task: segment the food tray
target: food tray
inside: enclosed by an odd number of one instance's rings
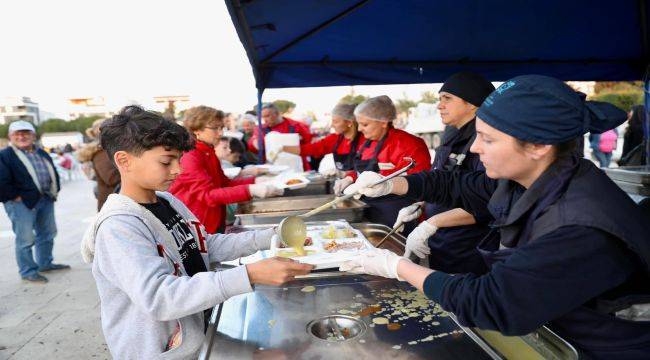
[[[580,358],[578,352],[572,345],[545,326],[538,329],[529,334],[521,336],[507,336],[495,331],[484,330],[476,328],[468,328],[460,325],[455,315],[450,313],[450,316],[470,337],[495,358],[502,359],[534,359],[557,360],[576,360]]]
[[[282,197],[254,200],[240,204],[235,215],[236,219],[235,224],[240,225],[271,224],[277,224],[288,216],[301,214],[320,206],[334,199],[334,195],[306,195],[304,196]],[[350,199],[336,205],[332,208],[326,210],[309,218],[311,221],[344,220],[350,223],[359,222],[363,220],[363,210],[368,206],[360,200]]]
[[[330,269],[337,269],[341,263],[354,257],[360,253],[373,247],[360,230],[354,228],[344,221],[327,221],[329,222],[307,224],[307,235],[312,241],[313,245],[309,246],[305,246],[306,256],[301,256],[295,255],[295,250],[288,248],[279,248],[274,246],[269,250],[265,250],[241,259],[240,264],[246,264],[258,261],[262,259],[278,256],[289,257],[300,262],[315,265],[315,270]],[[327,245],[333,241],[342,246],[358,245],[358,247],[347,249],[343,249],[327,252]],[[272,242],[274,244],[280,243],[276,234]],[[340,233],[349,231],[349,234],[345,235]],[[334,229],[335,234],[330,234],[332,229]],[[334,238],[329,237],[334,235]]]
[[[644,196],[650,196],[650,185],[645,185],[633,182],[614,180],[614,184],[615,183],[624,191],[629,194],[632,194]]]
[[[603,169],[610,178],[616,181],[620,181],[637,184],[638,185],[644,185],[650,187],[650,167],[646,166],[629,166],[631,167],[608,168]]]

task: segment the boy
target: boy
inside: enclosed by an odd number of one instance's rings
[[[208,271],[210,262],[235,259],[270,247],[273,229],[228,235],[218,234],[208,236],[199,220],[177,199],[165,191],[180,173],[179,159],[183,151],[191,149],[192,141],[188,132],[182,127],[140,107],[128,106],[101,126],[101,144],[120,172],[122,183],[120,193],[110,195],[82,242],[82,254],[87,262],[93,261],[92,271],[96,281],[101,303],[102,328],[112,356],[118,359],[151,359],[156,358],[175,359],[196,358],[202,342],[204,326],[203,311],[233,296],[252,291],[251,284],[279,285],[311,270],[312,266],[275,258],[219,272]]]

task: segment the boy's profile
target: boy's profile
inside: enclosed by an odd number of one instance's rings
[[[219,272],[209,271],[209,263],[235,259],[269,247],[274,229],[246,232],[238,234],[207,234],[203,226],[184,204],[166,191],[181,171],[179,160],[183,152],[192,148],[193,142],[189,133],[182,127],[138,106],[129,106],[101,125],[101,145],[120,172],[122,184],[120,194],[111,194],[82,240],[82,254],[85,260],[93,263],[92,268],[101,302],[102,327],[111,355],[116,359],[196,358],[204,337],[203,311],[233,296],[252,291],[252,284],[278,285],[292,279],[296,275],[309,273],[313,266],[275,258]]]

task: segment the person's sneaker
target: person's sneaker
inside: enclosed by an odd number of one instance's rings
[[[37,273],[23,277],[21,278],[25,281],[37,283],[47,283],[48,281],[49,280],[45,277]]]
[[[70,266],[65,264],[57,264],[51,263],[51,264],[45,267],[41,268],[38,269],[38,272],[44,272],[60,270],[66,269],[70,269]]]

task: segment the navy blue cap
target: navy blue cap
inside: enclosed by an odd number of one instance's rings
[[[556,144],[566,142],[577,138],[588,132],[601,133],[622,124],[627,118],[627,113],[611,104],[607,103],[591,101],[585,101],[585,94],[576,91],[560,80],[546,76],[536,75],[522,75],[505,82],[489,95],[477,112],[477,117],[491,126],[520,140],[538,144]]]

